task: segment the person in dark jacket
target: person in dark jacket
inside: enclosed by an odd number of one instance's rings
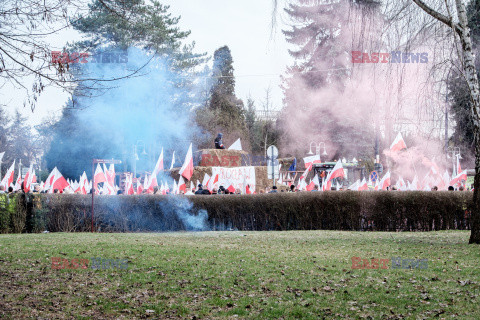
[[[202,184],[199,184],[196,193],[195,191],[195,195],[204,194],[203,191],[204,191],[203,188]]]
[[[218,149],[225,149],[225,145],[224,147],[222,139],[223,135],[222,133],[218,133],[217,137],[215,139],[215,148]]]

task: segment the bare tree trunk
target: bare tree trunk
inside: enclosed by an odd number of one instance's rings
[[[462,48],[461,57],[463,64],[464,77],[469,87],[471,98],[471,110],[474,127],[475,159],[475,178],[474,183],[473,206],[471,215],[472,223],[472,228],[469,243],[475,243],[480,244],[480,196],[479,192],[480,184],[480,97],[479,84],[476,69],[474,63],[475,58],[473,53],[467,14],[462,0],[455,0],[458,18],[459,23],[454,23],[451,17],[448,17],[434,10],[428,6],[421,0],[413,0],[418,6],[431,16],[449,26],[458,34]]]

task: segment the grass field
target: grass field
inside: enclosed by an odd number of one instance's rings
[[[318,319],[420,319],[435,318],[480,319],[480,246],[467,244],[469,231],[409,233],[312,231],[293,231],[289,232],[227,232],[112,234],[64,233],[0,235],[0,318],[13,319],[31,318],[40,319],[64,318],[69,319],[132,319],[137,318],[184,319],[291,319],[295,318]],[[399,257],[406,259],[428,259],[428,269],[393,269],[390,261],[387,269],[352,269],[352,257],[384,259]],[[52,269],[52,257],[68,259],[87,259],[91,262],[87,269]],[[106,270],[92,269],[91,258],[128,259],[128,269],[115,268]]]

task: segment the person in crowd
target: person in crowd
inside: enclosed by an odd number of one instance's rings
[[[213,195],[217,194],[217,189],[215,188],[212,189],[212,194],[215,194]]]
[[[295,186],[293,183],[290,187],[290,190],[287,192],[295,192]]]
[[[222,142],[223,135],[222,133],[218,133],[218,134],[214,141],[215,145],[215,148],[218,149],[225,149],[225,146],[223,144],[223,140]]]
[[[453,186],[449,186],[448,189],[448,191],[454,191],[455,190]]]
[[[225,190],[224,186],[220,186],[218,190],[217,194],[225,194]]]
[[[438,191],[438,188],[439,187],[435,186],[431,188],[431,191]]]
[[[4,186],[0,186],[0,194],[5,194],[5,187]]]
[[[196,193],[195,191],[195,195],[205,194],[203,193],[204,189],[203,191],[203,186],[202,184],[198,184],[198,187]]]
[[[459,191],[464,191],[464,187],[462,186],[460,186],[459,189]]]
[[[123,193],[123,191],[122,190],[118,190],[117,193],[117,195],[122,195]]]
[[[278,193],[277,186],[273,186],[271,191],[267,192],[270,193]]]
[[[227,189],[225,189],[224,194],[230,194],[230,191]]]
[[[313,187],[312,192],[318,192],[319,190],[319,186],[318,185],[314,185],[314,189]]]
[[[8,189],[8,194],[13,194],[13,187],[10,186]]]

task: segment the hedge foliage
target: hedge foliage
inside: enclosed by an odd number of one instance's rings
[[[104,232],[145,232],[188,230],[302,230],[315,229],[338,230],[420,231],[455,229],[470,229],[469,209],[472,203],[473,192],[424,192],[416,191],[408,192],[380,191],[376,192],[330,191],[249,195],[226,195],[166,196],[162,195],[118,196],[95,196],[94,230]],[[12,196],[0,195],[0,233],[41,232],[45,230],[56,232],[91,231],[91,196],[58,194],[24,194]]]

